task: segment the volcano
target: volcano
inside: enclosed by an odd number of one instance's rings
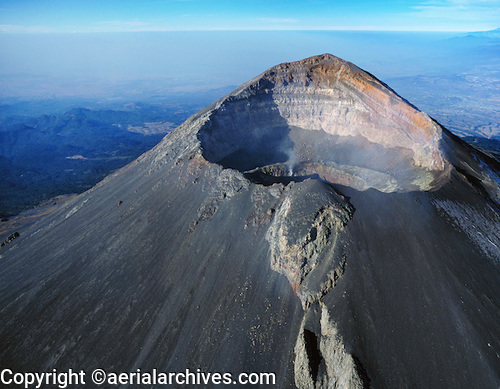
[[[460,140],[369,73],[344,60],[327,54],[273,67],[196,114],[162,140],[157,146],[81,195],[55,208],[0,247],[0,366],[15,372],[35,372],[102,369],[115,372],[200,370],[206,372],[275,372],[275,387],[324,388],[492,388],[500,386],[500,192],[498,163]]]

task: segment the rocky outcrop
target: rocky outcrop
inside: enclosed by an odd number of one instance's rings
[[[0,247],[4,247],[6,245],[10,243],[14,240],[20,236],[19,232],[16,232],[10,235],[6,238],[4,240],[0,245]]]
[[[354,208],[345,197],[335,192],[330,186],[315,180],[307,180],[303,182],[290,183],[283,192],[273,220],[265,236],[271,248],[271,269],[285,275],[300,299],[304,311],[304,315],[294,349],[295,355],[294,369],[295,383],[298,388],[363,388],[363,382],[358,373],[353,357],[346,352],[342,337],[338,333],[334,323],[329,317],[328,309],[322,299],[332,291],[344,273],[346,267],[345,248],[345,228],[354,213]]]
[[[295,383],[298,388],[308,389],[323,388],[341,389],[345,388],[356,389],[362,389],[369,386],[369,380],[362,368],[353,356],[346,351],[342,337],[335,325],[330,319],[327,307],[321,303],[314,308],[316,312],[308,311],[305,315],[300,330],[295,347]],[[318,334],[307,328],[312,316],[319,316]]]
[[[281,203],[275,214],[274,219],[268,230],[266,237],[271,249],[271,268],[287,277],[294,290],[298,290],[310,272],[319,265],[320,260],[325,257],[325,250],[337,250],[337,245],[341,245],[340,235],[353,214],[354,208],[331,188],[317,181],[310,180],[299,183],[289,184],[283,194]]]
[[[209,195],[198,210],[198,217],[190,226],[189,231],[192,232],[201,221],[209,219],[216,213],[220,203],[225,200],[230,198],[243,189],[249,186],[250,182],[244,178],[242,174],[237,171],[230,169],[222,169],[220,166],[212,165],[205,172],[205,177],[209,184],[207,189],[209,193]]]

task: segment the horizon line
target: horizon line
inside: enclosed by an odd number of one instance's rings
[[[408,29],[389,29],[383,28],[379,29],[367,28],[314,28],[302,29],[298,28],[290,29],[283,28],[279,29],[256,29],[211,28],[205,29],[162,29],[140,30],[128,30],[106,31],[90,31],[86,30],[80,31],[30,31],[0,31],[0,35],[15,35],[54,34],[97,34],[136,33],[172,32],[307,32],[336,31],[341,32],[345,31],[352,32],[404,32],[427,33],[467,33],[488,32],[500,30],[500,28],[496,28],[483,30],[464,30],[460,29],[440,30],[424,29],[426,30]]]

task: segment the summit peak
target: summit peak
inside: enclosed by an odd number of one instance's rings
[[[208,120],[197,131],[204,155],[209,161],[246,172],[257,168],[259,174],[273,172],[287,172],[288,177],[299,177],[315,175],[328,182],[346,185],[362,190],[373,188],[386,192],[436,189],[445,181],[451,168],[439,146],[442,135],[442,128],[425,114],[410,104],[377,78],[353,64],[330,54],[323,54],[294,62],[283,63],[273,67],[238,88],[212,107]]]

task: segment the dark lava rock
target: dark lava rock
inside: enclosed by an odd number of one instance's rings
[[[16,232],[10,235],[1,243],[0,247],[2,247],[11,242],[15,239],[19,237],[20,236],[19,232]]]

